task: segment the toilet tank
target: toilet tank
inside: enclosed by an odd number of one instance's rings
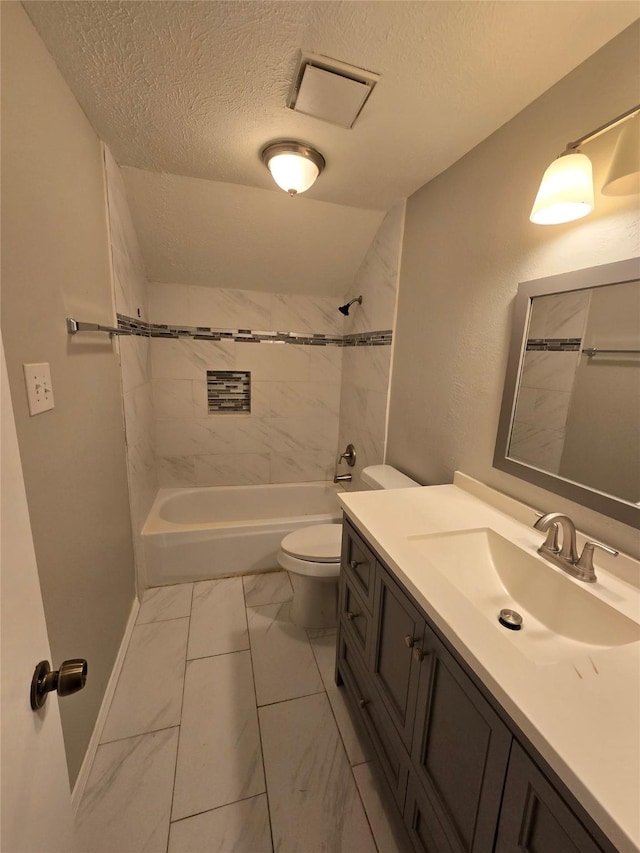
[[[361,475],[362,482],[373,489],[392,489],[417,487],[421,485],[388,464],[376,465],[368,466],[363,469]]]

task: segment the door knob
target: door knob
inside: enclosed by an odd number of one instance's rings
[[[48,697],[48,693],[54,690],[61,696],[70,695],[84,688],[87,679],[88,665],[85,659],[70,659],[62,663],[59,670],[52,671],[49,662],[45,660],[38,663],[35,669],[31,683],[30,696],[30,702],[32,710],[38,710],[44,705]]]

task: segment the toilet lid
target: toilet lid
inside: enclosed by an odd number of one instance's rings
[[[280,546],[283,551],[296,558],[321,563],[337,563],[340,559],[342,532],[342,524],[325,524],[301,528],[285,536]]]

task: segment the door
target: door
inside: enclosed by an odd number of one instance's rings
[[[1,556],[1,691],[2,715],[1,727],[2,749],[1,787],[2,815],[0,848],[11,853],[69,853],[73,848],[73,824],[69,784],[57,698],[52,694],[45,706],[36,713],[31,710],[29,696],[30,683],[36,663],[51,658],[32,538],[3,348],[0,339],[1,363],[1,518],[2,525]]]

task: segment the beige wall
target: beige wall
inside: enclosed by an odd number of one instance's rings
[[[127,490],[122,405],[118,359],[107,335],[83,335],[71,340],[64,329],[67,314],[88,321],[113,321],[102,146],[18,2],[2,2],[2,327],[42,592],[54,666],[66,658],[87,657],[90,666],[87,688],[76,696],[59,700],[70,776],[73,783],[82,762],[134,598],[133,554]],[[56,408],[35,417],[29,417],[21,364],[42,361],[50,363]]]
[[[519,282],[627,258],[640,253],[638,197],[608,198],[596,193],[596,212],[580,222],[550,227],[534,225],[527,220],[543,171],[569,140],[579,137],[637,103],[640,86],[638,56],[640,24],[634,24],[448,170],[414,194],[408,201],[401,272],[392,386],[387,461],[424,483],[449,483],[456,468],[542,510],[567,510],[582,529],[628,552],[639,554],[637,534],[630,528],[494,469],[492,460],[507,357],[513,301]],[[596,188],[602,185],[616,135],[613,131],[583,148],[593,161]]]

